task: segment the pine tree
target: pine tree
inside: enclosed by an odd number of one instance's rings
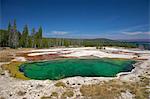
[[[16,21],[15,19],[14,22],[13,26],[11,26],[10,22],[8,26],[9,40],[8,38],[9,42],[9,47],[15,48],[18,47],[19,43],[18,41],[19,39],[17,28]]]
[[[8,36],[9,34],[8,41],[8,45],[10,48],[12,44],[11,39],[12,41],[12,34],[11,29],[12,27],[10,22],[9,21],[7,32],[8,30]]]
[[[39,38],[42,39],[42,27],[40,26],[38,33],[39,31]]]
[[[16,20],[14,20],[14,22],[13,27],[11,31],[12,35],[11,42],[12,40],[12,46],[10,47],[17,48],[19,44],[18,40],[19,42],[19,37],[17,29]]]
[[[36,48],[36,41],[35,43],[36,35],[35,28],[33,28],[31,34],[31,40],[32,44],[31,42],[32,46],[31,44],[32,48]]]
[[[28,26],[26,24],[23,30],[23,31],[20,41],[21,45],[20,43],[21,47],[29,47],[29,35]]]
[[[8,41],[9,35],[7,30],[1,30],[0,28],[0,47],[3,47],[8,46]]]
[[[37,34],[37,42],[38,48],[41,48],[42,46],[42,27],[40,25],[40,27]]]

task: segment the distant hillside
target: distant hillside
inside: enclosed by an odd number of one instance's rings
[[[72,38],[64,38],[63,39],[70,40],[81,41],[79,40],[88,41],[98,41],[111,42],[123,42],[118,40],[113,40],[105,38],[101,38],[89,39],[82,39],[78,38],[80,39],[76,38],[77,39]],[[62,38],[47,38],[48,39],[62,39]]]
[[[127,42],[122,41],[114,40],[103,38],[89,39],[80,39],[66,38],[44,38],[46,39],[50,42],[52,43],[49,45],[54,46],[64,46],[62,45],[69,46],[87,46],[85,47],[92,46],[90,47],[95,46],[112,46],[127,47],[137,47],[136,44],[132,44]]]
[[[150,39],[131,39],[129,40],[118,40],[120,41],[133,42],[140,42],[143,43],[141,42],[146,43],[144,42],[150,43]]]
[[[143,49],[150,50],[150,39],[134,39],[130,40],[119,40],[122,41],[129,43],[134,44],[141,49]]]

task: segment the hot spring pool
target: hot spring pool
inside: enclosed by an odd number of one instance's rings
[[[19,70],[24,73],[25,76],[32,79],[39,79],[43,80],[47,79],[56,80],[68,77],[80,76],[85,77],[112,77],[116,76],[117,73],[121,72],[125,72],[130,71],[134,68],[132,64],[133,64],[136,62],[132,60],[114,59],[63,59],[61,60],[54,60],[42,62],[38,62],[26,63],[21,65]]]

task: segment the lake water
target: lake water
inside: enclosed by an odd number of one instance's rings
[[[80,76],[85,77],[112,77],[116,76],[117,73],[121,72],[125,72],[130,71],[134,68],[132,64],[133,64],[136,62],[131,60],[115,59],[62,59],[60,60],[54,60],[42,62],[35,62],[22,64],[20,67],[20,70],[22,73],[23,71],[25,76],[30,78],[33,79],[38,79],[43,80],[47,79],[56,80],[68,77]]]

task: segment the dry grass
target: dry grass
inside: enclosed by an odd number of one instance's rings
[[[120,96],[122,91],[123,92],[124,92],[128,90],[130,91],[130,93],[134,94],[136,99],[148,99],[149,95],[148,90],[147,92],[147,87],[149,83],[149,79],[145,77],[145,79],[143,81],[139,82],[132,83],[128,82],[129,83],[125,82],[122,82],[117,80],[113,80],[108,82],[104,82],[104,84],[97,84],[87,85],[83,85],[80,89],[80,91],[84,97],[88,98],[101,99],[115,99],[115,98]]]
[[[3,70],[0,68],[0,75],[4,75],[5,74]]]
[[[130,91],[132,94],[135,94],[135,98],[138,99],[148,99],[149,94],[148,89],[148,85],[150,88],[150,78],[147,77],[147,74],[146,76],[142,76],[140,77],[140,81],[135,83],[127,84],[126,85],[126,86]]]
[[[23,96],[27,93],[23,91],[22,91],[18,91],[17,94],[19,96]]]
[[[99,84],[87,85],[83,85],[80,90],[80,92],[81,92],[83,96],[88,97],[94,98],[105,99],[113,99],[121,94],[120,93],[120,92],[124,92],[127,90],[123,87],[121,87],[122,85],[122,83],[117,83],[114,81],[110,81],[112,82],[106,82],[103,84]]]
[[[54,99],[52,98],[57,99],[58,99],[58,93],[56,92],[52,92],[50,96],[42,96],[41,99]]]
[[[10,75],[11,76],[17,78],[26,80],[30,78],[25,77],[23,73],[19,71],[19,66],[24,62],[11,62],[10,64],[6,64],[2,65],[2,69],[7,70],[9,71]]]
[[[66,90],[63,94],[62,92],[61,99],[66,99],[68,97],[69,98],[73,97],[74,93],[71,89],[66,89]]]
[[[58,87],[66,87],[65,83],[60,81],[56,83],[55,86]]]
[[[58,97],[58,93],[56,92],[52,92],[51,97]]]
[[[1,96],[0,95],[0,99],[7,99],[5,98]]]
[[[0,62],[8,62],[12,60],[14,58],[15,54],[16,51],[12,49],[7,49],[5,50],[0,50]]]
[[[12,60],[15,56],[22,56],[23,53],[20,51],[29,51],[34,49],[32,48],[22,48],[14,49],[8,48],[4,48],[0,50],[0,62],[8,62]]]
[[[148,92],[146,90],[148,89],[144,86],[141,86],[139,83],[135,84],[131,83],[133,84],[127,85],[126,86],[130,91],[130,93],[134,94],[136,99],[148,99]]]
[[[51,96],[42,96],[41,99],[52,99]]]

